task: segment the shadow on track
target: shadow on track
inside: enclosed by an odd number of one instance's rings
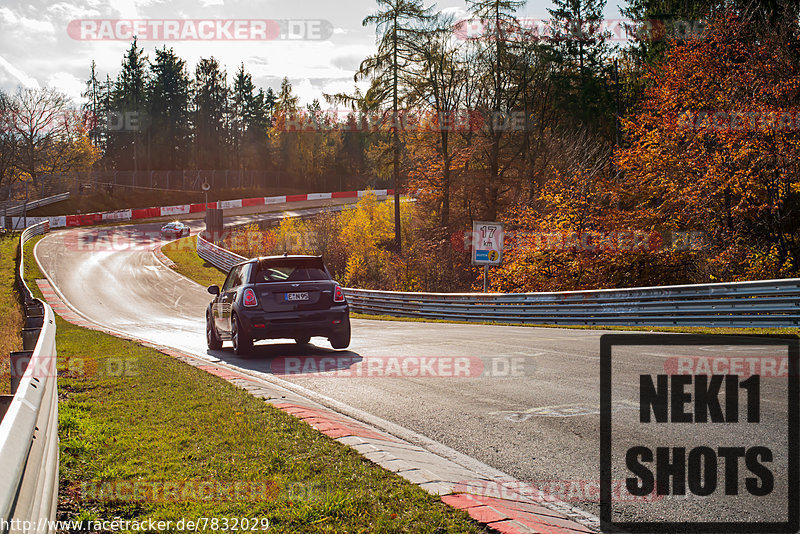
[[[345,371],[360,363],[363,359],[358,353],[348,350],[336,350],[315,345],[312,338],[312,343],[302,344],[281,341],[273,342],[262,342],[254,345],[251,353],[245,356],[236,356],[230,347],[224,347],[220,350],[207,350],[208,355],[244,369],[283,376],[287,375],[308,376],[322,375]]]

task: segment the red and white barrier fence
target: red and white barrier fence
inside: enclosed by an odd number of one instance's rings
[[[252,198],[203,203],[121,210],[116,211],[74,215],[43,217],[27,217],[27,226],[48,220],[51,228],[86,226],[112,222],[172,216],[177,216],[203,212],[208,208],[230,209],[304,201],[345,198],[362,198],[368,191],[380,196],[395,194],[393,189],[383,189],[379,190],[365,190],[341,192],[316,193]],[[22,222],[23,217],[12,217],[13,228]]]

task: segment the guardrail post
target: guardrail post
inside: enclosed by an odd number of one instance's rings
[[[34,316],[29,316],[25,318],[24,328],[41,328],[43,325],[44,319],[43,315],[32,315]]]
[[[33,352],[32,350],[25,350],[23,351],[15,351],[10,353],[10,369],[11,391],[11,395],[15,394],[24,375],[27,368]]]
[[[23,346],[23,350],[27,351],[29,350],[33,351],[38,340],[39,335],[41,331],[41,327],[31,327],[29,328],[23,328],[22,333]]]

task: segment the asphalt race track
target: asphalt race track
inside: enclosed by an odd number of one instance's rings
[[[49,234],[36,246],[36,257],[54,285],[75,309],[93,322],[123,333],[201,356],[220,359],[243,368],[266,373],[282,373],[280,377],[318,393],[410,429],[523,480],[545,487],[571,504],[592,513],[600,513],[595,488],[600,476],[600,331],[541,328],[353,320],[353,341],[348,351],[333,351],[326,339],[312,339],[312,345],[302,348],[289,341],[260,342],[247,358],[234,357],[227,343],[221,352],[206,350],[204,313],[211,296],[199,286],[159,263],[143,233],[158,231],[160,224],[65,230]],[[639,420],[639,374],[662,371],[676,349],[652,347],[614,350],[613,367],[613,432],[614,480],[624,480],[624,457],[626,449],[646,442],[669,446],[739,446],[768,445],[775,453],[774,472],[785,468],[786,444],[785,411],[785,377],[761,381],[762,423],[749,425],[716,423],[699,430],[697,425],[640,425]],[[761,521],[781,519],[786,513],[786,486],[776,480],[774,492],[757,503],[747,496],[722,500],[712,497],[662,498],[646,502],[614,502],[617,519],[646,521],[658,518],[674,520]],[[741,347],[677,349],[688,355],[742,355]],[[96,236],[114,231],[111,245],[98,244]],[[751,476],[741,460],[738,485],[743,489],[745,476]],[[194,232],[202,227],[202,222],[190,222]]]

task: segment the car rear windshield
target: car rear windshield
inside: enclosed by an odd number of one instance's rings
[[[323,261],[319,258],[280,258],[276,259],[263,260],[258,263],[258,269],[255,279],[255,283],[272,282],[286,282],[320,280],[329,280],[330,278],[324,267]]]

